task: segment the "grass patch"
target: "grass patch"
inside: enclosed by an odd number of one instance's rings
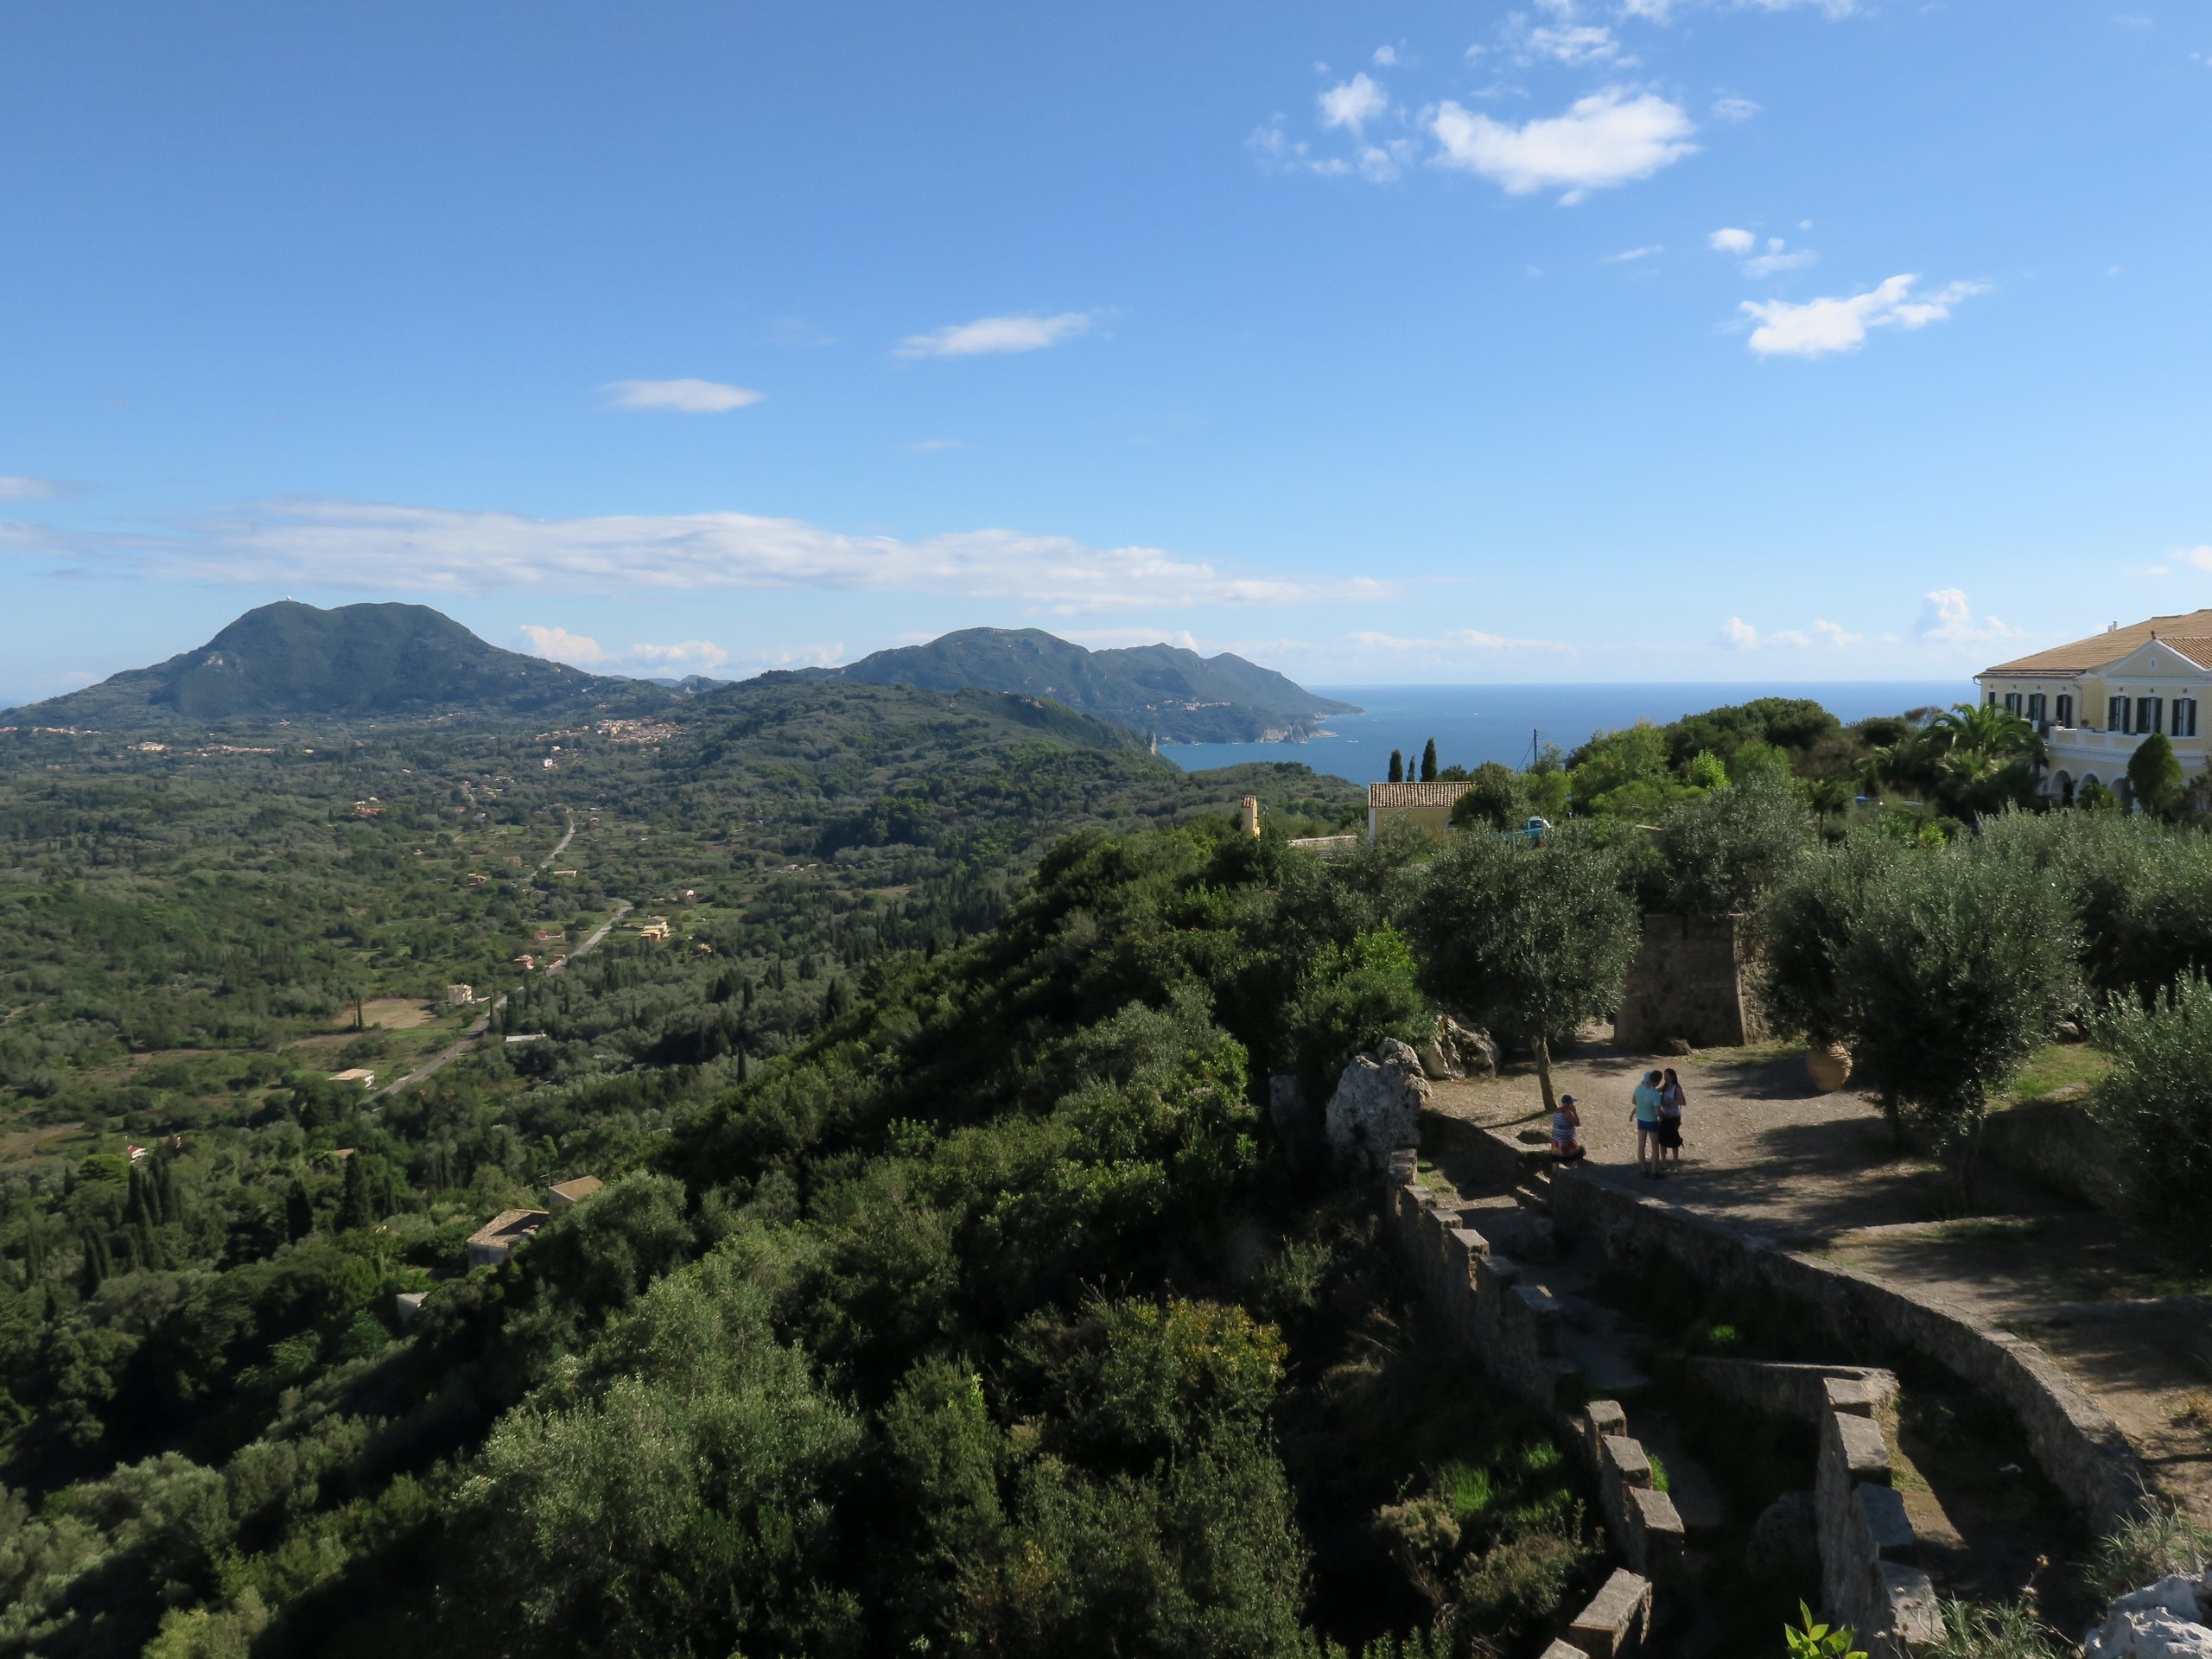
[[[2090,1044],[2050,1044],[2035,1052],[2007,1090],[1992,1103],[1999,1107],[2030,1103],[2069,1090],[2085,1092],[2112,1069],[2113,1057]]]

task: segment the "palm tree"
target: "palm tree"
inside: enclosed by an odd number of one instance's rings
[[[1866,766],[1870,783],[1920,788],[1955,817],[1970,821],[2010,804],[2025,804],[2033,794],[2048,749],[2030,721],[1999,705],[1961,703],[1872,755]]]

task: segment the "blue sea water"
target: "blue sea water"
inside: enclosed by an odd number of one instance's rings
[[[1399,749],[1414,764],[1428,738],[1437,741],[1440,765],[1474,766],[1492,760],[1519,766],[1530,760],[1532,741],[1572,750],[1598,731],[1619,728],[1646,718],[1662,724],[1688,714],[1770,695],[1819,701],[1845,722],[1931,704],[1943,707],[1975,698],[1974,683],[1961,680],[1754,684],[1678,683],[1654,683],[1329,686],[1310,687],[1320,696],[1358,704],[1364,713],[1330,717],[1324,732],[1302,744],[1161,744],[1159,753],[1187,772],[1262,760],[1294,760],[1360,784],[1386,779],[1390,751]]]

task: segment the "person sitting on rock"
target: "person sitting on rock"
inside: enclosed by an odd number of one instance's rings
[[[1663,1173],[1659,1166],[1662,1154],[1662,1073],[1656,1069],[1649,1071],[1633,1092],[1632,1115],[1637,1135],[1637,1163],[1639,1173],[1653,1179]]]
[[[1579,1141],[1580,1114],[1575,1097],[1567,1093],[1560,1096],[1551,1121],[1551,1149],[1555,1161],[1563,1166],[1576,1164],[1586,1158],[1586,1150]]]

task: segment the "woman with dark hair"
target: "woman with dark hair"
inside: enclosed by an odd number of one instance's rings
[[[1659,1123],[1659,1160],[1662,1167],[1671,1163],[1678,1168],[1682,1144],[1681,1119],[1686,1096],[1675,1069],[1670,1067],[1665,1070],[1660,1093]]]

